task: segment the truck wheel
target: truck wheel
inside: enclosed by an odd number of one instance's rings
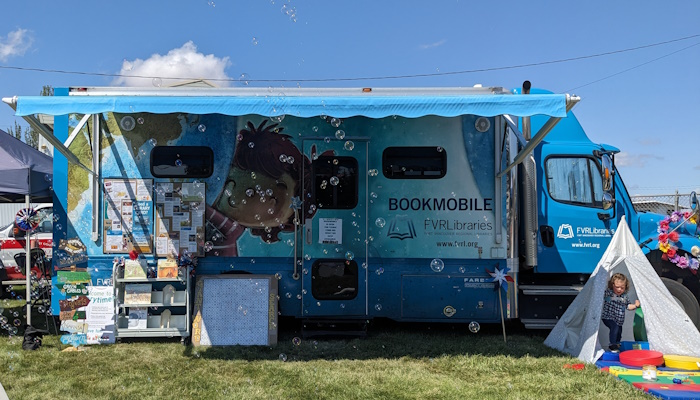
[[[700,306],[697,300],[690,290],[677,281],[668,278],[660,277],[663,283],[677,302],[684,310],[696,327],[700,328]]]

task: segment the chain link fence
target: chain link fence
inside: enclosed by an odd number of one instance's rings
[[[650,212],[664,215],[668,215],[675,211],[690,210],[690,193],[684,194],[677,192],[675,194],[659,195],[642,195],[630,196],[635,209],[638,212]]]

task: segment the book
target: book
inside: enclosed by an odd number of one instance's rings
[[[124,265],[124,279],[147,279],[146,267],[142,265],[140,261],[136,260],[125,260]]]
[[[128,323],[127,329],[146,329],[147,327],[148,312],[147,308],[129,308]]]
[[[124,305],[135,304],[147,304],[151,303],[151,298],[152,284],[126,284],[124,290]]]
[[[157,278],[177,278],[178,274],[178,268],[177,261],[173,259],[159,259],[157,265]]]

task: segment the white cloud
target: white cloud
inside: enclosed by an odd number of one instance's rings
[[[624,152],[615,155],[615,165],[626,167],[626,166],[635,167],[644,167],[648,161],[659,160],[664,160],[664,158],[660,156],[652,154],[632,154]]]
[[[427,44],[423,44],[418,47],[422,50],[424,50],[437,47],[444,45],[447,41],[446,39],[443,39],[436,42]]]
[[[9,32],[6,38],[0,37],[0,61],[7,61],[10,57],[23,55],[30,47],[33,41],[29,31],[25,29],[18,28],[16,31]]]
[[[120,76],[113,81],[114,85],[133,86],[168,86],[176,83],[194,79],[207,79],[217,86],[229,86],[231,82],[221,81],[217,79],[230,79],[224,71],[231,64],[228,57],[219,58],[211,54],[205,55],[197,51],[197,47],[192,41],[188,41],[182,47],[170,50],[166,55],[154,54],[146,60],[136,59],[132,61],[125,59],[119,72]]]

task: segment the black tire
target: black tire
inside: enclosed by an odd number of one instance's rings
[[[662,281],[671,294],[687,314],[696,327],[700,328],[700,305],[691,291],[680,283],[669,278],[661,277]]]

